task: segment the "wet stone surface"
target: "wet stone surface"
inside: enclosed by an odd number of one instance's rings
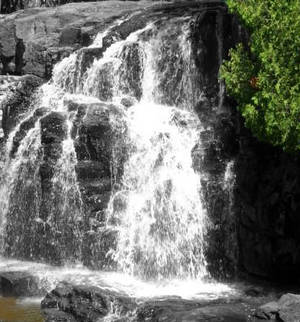
[[[224,298],[213,300],[187,300],[183,299],[178,296],[156,298],[150,299],[132,298],[125,294],[112,291],[103,288],[83,286],[76,286],[66,283],[61,283],[52,291],[48,293],[42,302],[42,311],[48,322],[69,321],[84,321],[88,322],[101,321],[113,321],[158,322],[162,321],[169,322],[183,322],[222,321],[228,322],[259,321],[259,317],[254,315],[255,309],[262,303],[266,301],[265,297],[258,296],[258,297],[245,296],[238,298]]]

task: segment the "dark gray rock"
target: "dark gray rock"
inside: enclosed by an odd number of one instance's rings
[[[208,321],[219,322],[238,322],[255,321],[255,318],[251,318],[250,314],[253,309],[252,305],[247,303],[235,302],[222,303],[222,301],[204,301],[200,302],[182,299],[178,297],[170,298],[161,298],[150,300],[139,300],[131,299],[126,295],[99,288],[93,287],[73,286],[69,284],[63,283],[58,286],[52,292],[48,293],[42,302],[42,310],[47,322],[68,321],[82,321],[93,322],[100,321],[101,318],[108,317],[113,321],[154,322],[204,322]],[[66,320],[59,320],[62,316]]]
[[[163,322],[161,321],[169,322],[204,322],[208,321],[217,322],[244,322],[249,321],[248,316],[249,308],[245,305],[241,303],[223,304],[203,304],[181,300],[176,300],[170,301],[167,300],[163,301],[159,301],[155,303],[146,303],[137,309],[137,322]]]
[[[284,295],[280,298],[278,302],[279,308],[279,316],[282,321],[287,322],[293,322],[300,321],[300,295],[288,293]]]
[[[66,126],[65,122],[66,120],[65,116],[58,112],[52,112],[40,120],[42,132],[41,139],[41,143],[46,145],[51,144],[60,143],[66,138],[67,132]]]
[[[62,313],[62,318],[66,318],[66,321],[73,321],[71,317],[76,321],[94,322],[106,316],[111,313],[114,313],[121,316],[133,311],[136,307],[135,300],[130,298],[124,294],[117,293],[109,290],[96,287],[80,286],[75,286],[65,283],[60,283],[54,290],[47,294],[41,304],[42,311],[46,318],[46,321],[60,321],[55,317],[60,317]],[[68,316],[64,316],[66,312]]]
[[[279,310],[279,304],[276,302],[270,302],[266,304],[261,306],[256,310],[255,315],[258,318],[262,320],[276,320],[278,316]]]
[[[236,205],[235,212],[238,216],[238,233],[240,244],[239,249],[241,269],[251,274],[272,278],[277,280],[299,282],[300,256],[300,243],[299,234],[300,224],[299,217],[300,201],[299,197],[300,163],[299,157],[287,154],[279,149],[259,142],[251,137],[248,131],[243,130],[240,134],[240,150],[236,160]]]
[[[235,158],[239,150],[236,114],[232,107],[232,103],[226,100],[218,79],[219,67],[223,59],[227,57],[229,48],[234,47],[237,42],[243,41],[243,35],[237,30],[242,30],[236,18],[228,14],[225,8],[216,3],[213,9],[200,11],[191,27],[191,42],[194,61],[197,71],[194,76],[196,87],[202,91],[195,103],[195,110],[205,127],[201,134],[201,144],[195,146],[193,150],[193,161],[195,169],[205,174],[205,178],[202,179],[202,194],[211,224],[207,230],[205,238],[207,242],[206,256],[210,273],[216,278],[227,278],[235,275],[238,263],[238,246],[236,229],[237,221],[232,207],[234,200],[233,194],[234,184],[234,178],[231,178],[232,182],[228,184],[224,183],[226,170],[229,162]]]
[[[19,297],[26,296],[26,297],[43,295],[47,292],[39,284],[38,279],[28,272],[0,272],[0,292],[1,296],[10,297]]]
[[[255,316],[263,320],[269,320],[287,322],[295,322],[300,321],[300,295],[288,293],[283,295],[282,295],[280,299],[276,302],[271,302],[263,305],[258,308],[255,313]]]
[[[3,112],[2,125],[5,137],[7,137],[9,133],[15,126],[18,122],[23,114],[27,112],[34,98],[37,89],[42,83],[42,79],[38,77],[31,75],[27,75],[20,77],[0,76],[0,84],[4,84],[8,82],[10,84],[5,89],[6,93],[6,97],[1,103],[1,107]]]

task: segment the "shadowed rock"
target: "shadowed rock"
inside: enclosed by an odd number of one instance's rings
[[[39,285],[38,279],[28,272],[0,272],[0,292],[1,296],[10,297],[16,297],[27,296],[25,297],[43,295],[47,292]]]
[[[73,321],[72,318],[76,321],[94,322],[112,313],[120,316],[124,316],[130,312],[133,312],[136,307],[135,300],[128,297],[127,295],[114,292],[109,290],[96,287],[79,286],[75,286],[65,283],[60,283],[54,290],[47,294],[42,302],[41,307],[47,321],[61,321],[55,317],[62,315],[65,319],[65,312],[70,320],[65,321]]]
[[[271,302],[263,305],[258,308],[255,313],[255,316],[262,320],[269,320],[287,322],[293,322],[300,321],[300,295],[288,293],[283,295],[282,295],[280,299],[276,302]]]
[[[47,294],[43,301],[41,306],[47,322],[70,321],[94,322],[99,321],[106,316],[109,321],[158,322],[205,322],[209,321],[216,322],[235,322],[256,321],[253,319],[249,321],[249,314],[252,308],[250,304],[238,302],[226,303],[222,303],[222,300],[211,301],[207,300],[199,301],[185,300],[178,297],[161,298],[150,300],[143,299],[138,300],[131,298],[124,294],[96,287],[78,286],[74,286],[64,283],[60,283],[54,290]],[[67,320],[60,320],[60,316],[66,319]]]

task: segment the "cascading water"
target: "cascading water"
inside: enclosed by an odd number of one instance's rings
[[[150,278],[156,277],[160,278],[173,276],[190,277],[203,277],[206,273],[203,249],[204,243],[205,211],[202,206],[200,193],[201,191],[199,175],[193,169],[192,151],[199,139],[200,125],[192,111],[192,102],[195,94],[187,84],[188,78],[194,76],[188,73],[192,70],[192,58],[189,54],[189,47],[187,26],[177,27],[176,32],[181,35],[175,44],[178,57],[174,62],[174,66],[181,64],[188,68],[181,68],[185,71],[182,75],[174,74],[168,67],[160,73],[161,65],[166,58],[163,52],[157,54],[157,50],[171,44],[166,32],[159,32],[153,41],[139,43],[139,52],[142,56],[139,60],[144,62],[141,84],[141,100],[126,111],[126,122],[128,129],[129,158],[125,164],[122,182],[122,189],[118,191],[112,196],[108,213],[108,223],[117,227],[118,233],[117,249],[112,251],[113,257],[124,271]],[[180,91],[185,87],[188,99],[170,91],[175,86]],[[175,104],[179,102],[178,107],[160,104],[169,101]]]
[[[183,278],[203,278],[207,275],[205,255],[205,232],[207,224],[206,211],[202,201],[201,184],[201,168],[195,166],[202,157],[200,134],[203,127],[193,109],[201,94],[201,87],[198,83],[199,76],[192,55],[189,25],[192,17],[167,19],[149,23],[146,27],[132,33],[125,39],[102,48],[104,38],[112,28],[97,37],[90,49],[98,49],[101,54],[87,69],[84,62],[84,51],[74,53],[55,66],[52,80],[40,88],[36,100],[28,113],[10,134],[6,142],[6,157],[2,171],[5,175],[1,183],[1,202],[0,206],[2,251],[6,256],[47,261],[58,263],[78,262],[85,263],[84,247],[87,239],[94,238],[90,248],[103,249],[102,240],[95,238],[105,230],[112,232],[113,240],[105,253],[105,259],[113,263],[117,270],[146,279]],[[86,201],[99,198],[98,194],[90,195],[78,179],[79,164],[78,157],[79,128],[89,116],[91,110],[97,118],[103,115],[109,119],[111,129],[122,128],[117,138],[111,136],[111,167],[110,198],[105,212],[97,211],[92,217],[88,212]],[[85,153],[81,163],[96,162],[90,153]],[[24,231],[15,240],[9,236]],[[87,150],[92,143],[87,134]],[[97,139],[95,144],[100,147],[103,142]],[[105,185],[104,179],[97,184]]]

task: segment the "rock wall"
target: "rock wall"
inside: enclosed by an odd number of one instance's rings
[[[279,281],[290,281],[299,284],[300,256],[300,177],[300,158],[296,155],[290,155],[277,148],[259,142],[251,136],[242,126],[239,136],[240,147],[236,165],[236,188],[235,195],[236,203],[235,213],[237,217],[240,257],[240,269],[254,275],[265,278],[269,278]]]
[[[205,171],[205,175],[202,179],[203,195],[208,213],[210,222],[206,238],[208,244],[206,257],[207,257],[209,270],[214,277],[223,278],[235,275],[238,261],[238,252],[236,219],[233,208],[234,194],[234,183],[235,179],[233,171],[234,160],[239,150],[238,138],[236,131],[236,113],[231,103],[227,104],[224,92],[224,86],[218,79],[219,67],[223,59],[227,57],[229,48],[233,47],[236,43],[245,39],[246,34],[240,27],[237,19],[228,13],[226,7],[219,6],[211,10],[200,13],[195,21],[193,39],[193,48],[195,60],[201,76],[200,84],[203,89],[202,98],[195,108],[205,129],[201,134],[202,147],[205,151],[204,156],[199,165]]]
[[[299,280],[300,258],[300,161],[299,157],[289,155],[276,148],[259,142],[246,130],[233,102],[225,95],[224,85],[218,81],[218,70],[222,60],[228,57],[228,50],[238,42],[247,40],[247,36],[240,26],[236,18],[229,14],[222,2],[214,2],[206,11],[197,6],[198,14],[193,26],[193,54],[201,76],[198,81],[203,89],[203,96],[196,108],[199,117],[206,126],[202,134],[203,147],[206,152],[204,158],[195,165],[205,169],[203,196],[206,202],[211,224],[207,234],[207,257],[209,269],[213,276],[224,278],[234,275],[237,270],[265,278]],[[59,11],[52,9],[32,9],[0,17],[0,68],[4,74],[32,74],[46,79],[50,77],[53,64],[69,53],[91,43],[95,34],[114,19],[129,12],[147,8],[153,4],[140,2],[102,2],[95,4],[82,3],[62,6]],[[83,223],[84,229],[92,231],[102,226],[103,211],[107,204],[111,190],[112,165],[111,160],[112,148],[110,138],[113,130],[108,123],[109,117],[117,117],[112,110],[108,114],[106,106],[79,106],[69,101],[70,107],[77,111],[76,129],[78,136],[76,151],[79,162],[76,170],[83,195],[84,202],[89,211]],[[3,116],[2,124],[4,138],[18,120],[18,115],[26,110],[31,99],[31,93],[43,80],[33,75],[13,79],[22,80],[14,98],[8,103],[1,105]],[[64,133],[63,129],[58,133],[60,118],[54,114],[43,122],[44,165],[41,170],[42,189],[47,195],[47,183],[51,178],[51,165],[55,160]],[[86,256],[85,264],[94,266],[98,263],[105,266],[100,259],[105,257],[105,248],[113,239],[110,232],[103,229],[100,234],[86,234],[84,238]],[[118,35],[123,38],[145,22],[145,14],[138,19],[123,26]],[[88,65],[101,52],[83,51]],[[170,14],[170,7],[160,8],[160,14]],[[224,177],[227,167],[232,173],[229,181]],[[20,128],[19,138],[14,143],[16,147],[24,134]],[[50,252],[44,256],[52,257],[51,248],[44,245],[40,250],[47,248]],[[117,177],[122,173],[122,167],[116,166]],[[171,9],[181,13],[184,5]],[[3,84],[8,80],[2,76],[1,80]],[[90,245],[102,245],[98,248]],[[35,229],[40,229],[38,222]]]
[[[18,75],[31,74],[47,79],[51,78],[52,68],[54,64],[75,50],[90,44],[97,33],[105,28],[113,20],[130,13],[134,11],[137,12],[153,5],[151,2],[140,2],[128,1],[124,2],[112,1],[106,2],[90,3],[73,3],[60,7],[59,10],[55,8],[34,8],[4,16],[0,16],[0,74],[9,74]]]
[[[216,9],[199,15],[195,25],[194,42],[194,51],[204,86],[204,97],[196,108],[199,116],[206,126],[202,139],[206,153],[202,165],[206,170],[205,190],[204,194],[209,215],[212,224],[207,234],[208,244],[207,258],[210,270],[213,275],[222,278],[241,272],[267,279],[299,282],[300,258],[300,187],[300,156],[287,154],[279,149],[258,141],[252,135],[250,131],[246,129],[233,101],[227,96],[223,84],[218,81],[218,69],[222,60],[228,58],[228,51],[238,42],[246,42],[249,37],[236,18],[227,14],[226,10]],[[219,185],[225,168],[231,159],[232,174],[231,185]]]

